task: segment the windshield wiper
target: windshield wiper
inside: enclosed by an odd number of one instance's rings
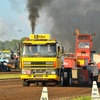
[[[55,57],[57,55],[23,55],[23,57]]]
[[[37,55],[23,55],[23,57],[37,57]]]
[[[30,57],[38,57],[35,55],[30,55],[32,56],[27,56]]]

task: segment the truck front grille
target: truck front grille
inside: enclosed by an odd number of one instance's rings
[[[26,65],[54,65],[54,62],[52,61],[40,62],[34,62],[28,61],[24,61],[23,64]]]
[[[23,64],[24,68],[40,68],[38,67],[43,68],[53,68],[54,64],[54,62],[52,61],[48,61],[44,62],[40,61],[42,62],[38,62],[34,61],[36,62],[30,61],[24,61]]]
[[[46,65],[46,62],[31,62],[31,65]]]
[[[50,68],[48,67],[53,68],[55,66],[24,66],[24,68],[38,68],[36,67],[41,68],[45,68],[43,67],[48,68]]]

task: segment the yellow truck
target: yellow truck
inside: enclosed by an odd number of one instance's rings
[[[19,43],[17,46],[17,52],[20,57],[20,62],[21,74],[21,78],[23,86],[28,86],[31,84],[29,83],[41,82],[43,86],[46,82],[56,82],[54,83],[58,86],[63,84],[63,79],[64,75],[63,70],[64,55],[64,47],[61,47],[61,43],[54,38],[51,40],[50,41],[50,36],[49,34],[43,35],[40,34],[38,35],[31,34],[30,37],[20,45]]]

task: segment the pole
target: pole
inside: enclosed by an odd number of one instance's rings
[[[19,37],[20,36],[19,40],[20,44],[20,50],[21,50],[21,34],[22,30],[18,30],[19,34],[20,33]],[[21,52],[21,51],[20,51],[20,52]]]

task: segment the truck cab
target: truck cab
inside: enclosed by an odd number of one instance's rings
[[[63,52],[64,54],[64,49],[62,53],[62,51],[61,43],[60,42],[55,40],[54,37],[51,41],[50,39],[50,35],[42,35],[38,34],[40,35],[35,35],[31,34],[30,36],[30,40],[28,37],[26,41],[23,41],[22,46],[18,46],[18,47],[22,47],[21,50],[23,52],[19,53],[21,54],[20,63],[21,73],[21,77],[23,85],[24,86],[29,86],[31,82],[32,83],[38,82],[36,83],[42,82],[44,84],[46,82],[52,82],[59,83],[60,81],[60,74],[59,74],[62,64],[63,66],[64,57],[62,60],[62,54]],[[20,50],[19,48],[18,51]]]
[[[80,66],[85,66],[85,63],[81,60],[77,60],[81,58],[81,59],[85,59],[85,62],[86,60],[88,64],[91,60],[92,52],[91,54],[92,46],[91,34],[78,34],[76,40],[76,51],[77,61],[77,65]]]

